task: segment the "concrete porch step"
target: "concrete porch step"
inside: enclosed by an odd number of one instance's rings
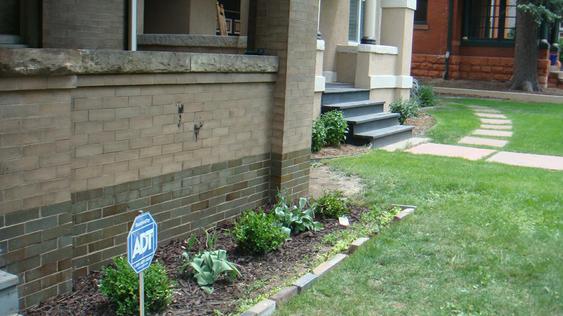
[[[358,101],[354,101],[323,105],[323,110],[338,110],[342,111],[345,118],[362,116],[366,115],[379,113],[383,112],[384,108],[384,102],[365,100],[360,100]]]
[[[377,148],[385,146],[401,141],[408,139],[412,137],[412,131],[414,128],[413,126],[401,125],[398,125],[389,127],[360,133],[355,133],[354,136],[357,137],[369,139],[372,147]]]
[[[323,105],[328,105],[340,103],[369,100],[369,89],[359,89],[351,87],[345,85],[341,85],[330,84],[326,88],[322,96],[321,103]]]
[[[352,126],[353,133],[361,133],[389,127],[399,125],[398,119],[400,115],[396,113],[391,113],[383,112],[379,113],[348,117],[346,119]]]
[[[8,44],[0,43],[0,48],[27,48],[28,46],[24,44]]]

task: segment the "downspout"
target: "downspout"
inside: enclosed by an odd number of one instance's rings
[[[449,72],[450,65],[450,61],[452,46],[452,40],[453,14],[454,0],[449,0],[448,15],[448,22],[447,43],[447,50],[445,54],[445,69],[444,78],[445,80],[449,80],[450,73]]]
[[[129,47],[131,51],[137,51],[137,11],[138,9],[137,4],[137,0],[131,0],[130,3],[130,11],[129,9],[130,17],[130,38]]]

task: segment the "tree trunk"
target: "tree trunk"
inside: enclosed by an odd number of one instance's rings
[[[513,72],[513,76],[511,82],[511,89],[529,91],[540,91],[537,76],[538,43],[537,38],[538,26],[534,20],[533,16],[519,9],[517,11],[516,27],[515,50],[515,55]],[[525,0],[519,0],[517,4],[523,4],[530,1]]]

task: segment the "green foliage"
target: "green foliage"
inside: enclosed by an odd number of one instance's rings
[[[348,131],[347,121],[345,119],[341,111],[330,111],[321,115],[321,120],[324,124],[326,131],[326,144],[330,146],[337,146],[346,140],[346,135]]]
[[[114,260],[115,266],[108,266],[103,271],[100,286],[100,292],[115,306],[117,315],[135,315],[139,313],[139,297],[138,299],[139,285],[138,276],[123,257],[119,257]],[[172,299],[172,294],[171,283],[167,275],[163,265],[157,262],[152,264],[148,269],[144,271],[145,305],[146,310],[150,313],[157,313],[163,311],[170,303]]]
[[[332,192],[327,192],[316,201],[317,209],[317,214],[322,217],[327,218],[337,218],[346,214],[349,213],[348,206],[348,202],[341,191],[334,191]]]
[[[399,120],[401,124],[404,124],[407,119],[417,116],[420,109],[418,103],[414,99],[406,100],[402,100],[401,99],[391,103],[390,108],[391,112],[400,114]]]
[[[287,234],[291,233],[295,234],[307,231],[317,231],[323,228],[320,223],[314,221],[315,211],[315,205],[310,205],[308,199],[304,197],[300,198],[297,205],[289,205],[281,194],[278,194],[278,201],[274,208],[274,214],[278,222]]]
[[[248,211],[243,214],[235,224],[232,233],[238,248],[245,253],[260,255],[276,250],[283,245],[288,236],[278,224],[274,215],[264,213],[262,209],[257,212]]]
[[[551,23],[561,19],[561,15],[563,14],[563,0],[530,0],[526,3],[522,3],[518,4],[518,9],[529,14],[531,14],[537,24],[539,25],[543,22],[547,22]]]
[[[202,289],[210,295],[213,291],[213,284],[221,277],[225,275],[231,280],[234,280],[240,273],[233,262],[228,261],[226,250],[216,250],[214,251],[205,251],[191,258],[188,252],[184,252],[182,255],[182,274],[193,276],[194,278]]]
[[[318,119],[313,122],[312,135],[312,144],[311,148],[312,152],[319,152],[322,147],[326,145],[326,129],[324,124],[324,120]]]
[[[435,105],[436,103],[436,97],[433,90],[432,86],[424,85],[422,85],[417,88],[415,99],[416,98],[420,107],[430,107]]]
[[[398,208],[384,209],[374,206],[372,206],[368,211],[361,214],[359,222],[352,225],[351,229],[334,232],[324,237],[324,242],[334,247],[331,250],[328,254],[328,256],[345,251],[352,242],[357,239],[362,237],[371,236],[380,232],[381,229],[389,226],[393,219],[393,217],[401,210]]]

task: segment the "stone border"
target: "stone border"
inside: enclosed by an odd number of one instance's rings
[[[285,303],[295,296],[301,294],[314,284],[319,278],[335,268],[343,262],[352,254],[365,244],[371,238],[365,237],[361,237],[352,242],[348,247],[347,254],[339,253],[335,255],[328,260],[320,264],[312,270],[293,282],[291,286],[282,289],[267,299],[261,301],[240,315],[243,316],[269,316],[273,314],[277,308]],[[394,219],[398,221],[402,220],[409,215],[414,213],[416,206],[410,206],[402,210]]]
[[[521,102],[529,102],[548,103],[563,104],[563,96],[537,94],[518,92],[496,91],[488,90],[465,89],[461,88],[434,87],[434,91],[439,94],[444,95],[468,97],[486,98],[499,99],[503,99]]]
[[[81,49],[33,49],[29,48],[17,49],[0,48],[0,77],[37,76],[89,75],[110,74],[127,74],[188,73],[192,72],[203,73],[207,72],[228,73],[274,73],[278,71],[278,56],[267,56],[232,54],[193,53],[175,52],[103,50]]]

